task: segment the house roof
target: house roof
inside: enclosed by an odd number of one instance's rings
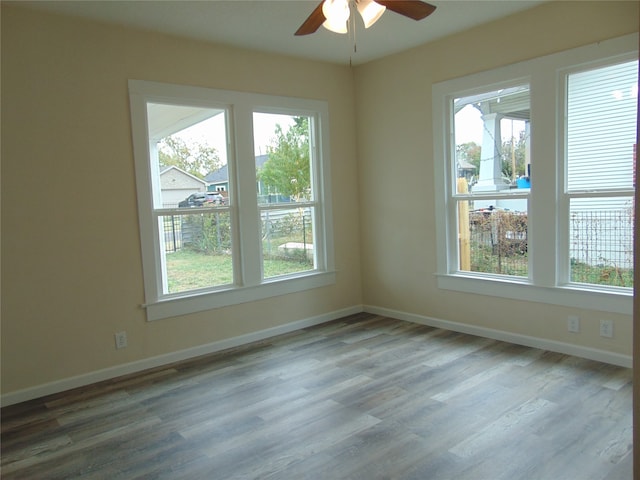
[[[467,170],[475,170],[476,168],[475,166],[463,159],[458,159],[457,162],[460,169]]]
[[[160,170],[160,174],[161,176],[165,174],[171,170],[174,170],[184,175],[189,177],[194,180],[202,183],[206,185],[206,179],[204,180],[183,170],[178,167],[174,166],[167,166],[169,167],[164,167]]]
[[[228,165],[224,165],[224,166],[217,170],[206,175],[204,179],[208,184],[211,184],[228,182],[229,178],[228,169]],[[255,157],[256,168],[261,168],[268,159],[268,153],[263,155],[259,155]]]

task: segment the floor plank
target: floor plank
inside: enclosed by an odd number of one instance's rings
[[[360,314],[218,353],[27,402],[2,409],[1,473],[3,479],[134,479],[138,478],[197,479],[487,479],[568,479],[614,480],[631,478],[632,401],[631,370],[574,357],[433,328],[369,314]]]

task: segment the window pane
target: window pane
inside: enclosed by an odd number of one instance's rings
[[[570,200],[570,239],[571,281],[583,283],[629,287],[633,287],[633,230],[634,210],[632,197],[619,197],[617,198],[575,198]]]
[[[527,234],[528,217],[526,206],[526,200],[512,200],[512,210],[494,207],[496,200],[473,201],[463,200],[458,201],[459,271],[465,271],[526,277],[528,273]]]
[[[218,212],[202,213],[183,215],[167,215],[159,217],[162,239],[161,243],[164,247],[163,257],[166,275],[163,287],[164,293],[176,293],[191,290],[215,287],[233,283],[233,274],[230,221],[228,210]]]
[[[638,86],[638,61],[626,63],[568,75],[567,150],[567,185],[569,190],[585,190],[619,188],[631,188],[633,184],[633,154],[636,141],[637,96]]]
[[[259,204],[288,203],[312,200],[311,159],[309,144],[310,135],[309,131],[310,123],[310,117],[276,114],[254,113],[254,143],[260,152],[266,152],[256,156],[257,191]]]
[[[314,269],[314,257],[313,206],[312,207],[298,208],[267,210],[261,211],[264,278],[306,271]]]
[[[455,160],[455,177],[467,179],[469,192],[495,192],[518,188],[530,188],[530,103],[529,86],[523,85],[455,99],[453,104],[454,114]]]
[[[150,143],[156,147],[151,152],[151,169],[153,181],[154,208],[175,208],[213,206],[227,201],[228,182],[226,148],[226,125],[225,110],[187,106],[151,103],[147,105]],[[217,174],[216,178],[209,178]]]
[[[212,213],[163,215],[158,217],[160,237],[162,276],[162,290],[165,295],[226,285],[233,283],[230,218],[225,206],[228,202],[228,177],[223,175],[226,171],[226,124],[225,110],[182,105],[147,103],[149,139],[152,146],[150,155],[154,208],[173,209],[212,208]]]

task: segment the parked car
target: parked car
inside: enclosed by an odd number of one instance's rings
[[[225,198],[218,192],[206,192],[206,199],[205,203],[212,203],[217,205],[221,205],[225,203]]]
[[[224,197],[218,192],[198,192],[188,196],[185,200],[179,202],[178,206],[179,208],[192,207],[200,207],[205,206],[209,204],[220,205],[224,203]]]

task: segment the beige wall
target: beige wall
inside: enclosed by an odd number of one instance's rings
[[[2,382],[4,394],[260,330],[361,305],[354,102],[352,94],[352,71],[348,68],[214,46],[171,37],[111,27],[4,5],[2,9]],[[140,304],[144,302],[127,84],[129,78],[327,100],[329,104],[337,284],[331,287],[175,318],[146,323]],[[124,329],[128,334],[129,348],[115,351],[113,333]]]
[[[433,274],[436,268],[431,109],[432,83],[638,30],[638,5],[634,2],[555,2],[522,14],[354,69],[209,45],[188,40],[100,25],[4,5],[2,16],[2,394],[122,365],[363,304],[591,347],[630,355],[631,317],[623,315],[606,315],[616,321],[616,337],[608,342],[598,338],[596,324],[600,313],[437,290]],[[329,101],[337,281],[336,286],[150,323],[138,305],[144,302],[127,91],[130,78],[321,99]],[[578,336],[566,333],[566,315],[577,312],[583,318],[583,333]],[[113,332],[127,330],[129,348],[114,350]]]
[[[436,267],[435,233],[438,228],[434,211],[433,146],[431,112],[431,90],[434,83],[638,31],[638,2],[552,2],[531,10],[358,68],[355,77],[358,88],[356,93],[361,214],[361,234],[364,304],[429,317],[615,352],[624,355],[631,355],[632,319],[630,315],[614,314],[438,290],[434,274]],[[615,321],[615,339],[604,339],[599,336],[599,318],[609,318]],[[581,316],[581,334],[568,334],[566,324],[569,313]],[[380,195],[381,188],[389,194]]]

